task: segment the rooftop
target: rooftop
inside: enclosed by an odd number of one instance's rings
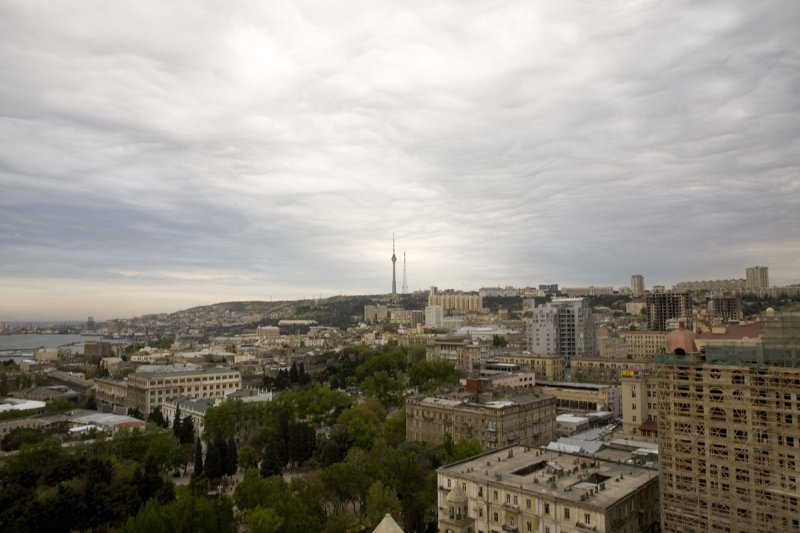
[[[481,484],[508,485],[519,490],[603,511],[658,478],[658,471],[653,468],[615,462],[562,452],[519,446],[511,446],[443,467],[438,470],[441,475],[469,479]]]

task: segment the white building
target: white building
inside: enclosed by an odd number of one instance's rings
[[[587,301],[582,298],[562,298],[555,299],[541,307],[535,307],[531,309],[532,317],[526,320],[527,329],[528,350],[534,354],[555,354],[562,355],[568,358],[595,355],[596,351],[596,337],[594,321]]]

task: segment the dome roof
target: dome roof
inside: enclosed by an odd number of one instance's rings
[[[665,341],[666,347],[668,353],[695,353],[698,351],[696,346],[694,334],[685,328],[682,322],[679,329],[671,331],[666,337]]]

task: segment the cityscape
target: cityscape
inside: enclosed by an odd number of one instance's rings
[[[427,3],[282,1],[69,3],[11,0],[0,6],[0,430],[0,528],[1,532],[298,533],[736,533],[800,531],[800,57],[800,3],[783,0],[707,2],[436,1]]]

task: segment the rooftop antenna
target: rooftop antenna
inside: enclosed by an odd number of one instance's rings
[[[406,253],[404,250],[403,255],[403,272],[402,293],[407,295],[408,291],[406,272]]]

